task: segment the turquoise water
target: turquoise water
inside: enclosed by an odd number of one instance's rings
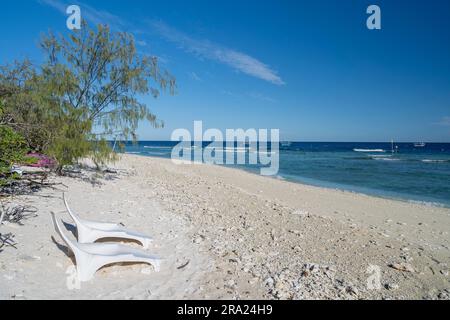
[[[279,150],[280,166],[277,178],[324,187],[335,188],[364,193],[377,196],[423,202],[450,207],[450,143],[428,143],[423,147],[415,147],[413,143],[395,143],[397,152],[391,153],[392,147],[390,143],[322,143],[293,142],[288,145],[281,145]],[[135,145],[128,144],[125,152],[149,156],[170,158],[172,147],[177,143],[165,141],[142,141]],[[259,174],[260,165],[233,165],[236,167]]]

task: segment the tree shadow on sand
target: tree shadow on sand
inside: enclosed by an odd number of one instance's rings
[[[90,166],[85,164],[78,164],[64,168],[63,172],[63,177],[64,176],[80,180],[81,181],[86,182],[94,186],[100,186],[104,184],[104,181],[110,181],[117,180],[127,172],[123,170],[117,170],[108,168],[100,169],[94,166]]]

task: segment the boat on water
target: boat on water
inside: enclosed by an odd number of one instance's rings
[[[426,146],[426,143],[422,142],[416,142],[418,143],[414,143],[414,147],[421,148]]]
[[[354,148],[353,151],[355,152],[372,153],[385,153],[388,152],[384,149],[368,149],[358,148]],[[391,140],[391,154],[398,153],[398,146],[394,144],[394,140]]]
[[[358,152],[385,152],[385,150],[383,149],[360,149],[357,148],[353,149],[353,151]]]
[[[292,142],[288,141],[283,141],[281,142],[280,143],[281,147],[290,147],[292,144]]]
[[[391,139],[391,152],[392,154],[397,153],[399,152],[398,147],[398,145],[394,145],[394,141],[395,140]]]

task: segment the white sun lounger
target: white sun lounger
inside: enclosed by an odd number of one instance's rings
[[[54,213],[52,213],[52,220],[56,231],[62,239],[74,254],[76,262],[77,276],[80,281],[88,281],[92,279],[96,271],[106,265],[122,262],[138,262],[147,263],[153,265],[157,273],[159,270],[161,260],[155,257],[149,255],[144,251],[118,244],[108,243],[97,243],[83,244],[72,241],[63,233]]]
[[[90,221],[79,218],[69,207],[64,194],[63,195],[64,202],[68,212],[74,221],[77,227],[78,241],[80,243],[93,243],[98,240],[104,238],[116,238],[129,239],[137,241],[142,244],[142,245],[146,250],[152,241],[152,238],[140,233],[132,231],[122,227],[119,224]]]

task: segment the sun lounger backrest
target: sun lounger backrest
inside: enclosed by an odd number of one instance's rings
[[[63,193],[63,198],[65,206],[69,214],[78,226],[84,225],[83,224],[80,218],[72,212],[72,211],[69,207],[64,194]]]
[[[75,243],[70,240],[62,231],[60,226],[53,212],[51,212],[52,219],[54,226],[55,230],[60,236],[69,248],[74,252],[78,249]]]

